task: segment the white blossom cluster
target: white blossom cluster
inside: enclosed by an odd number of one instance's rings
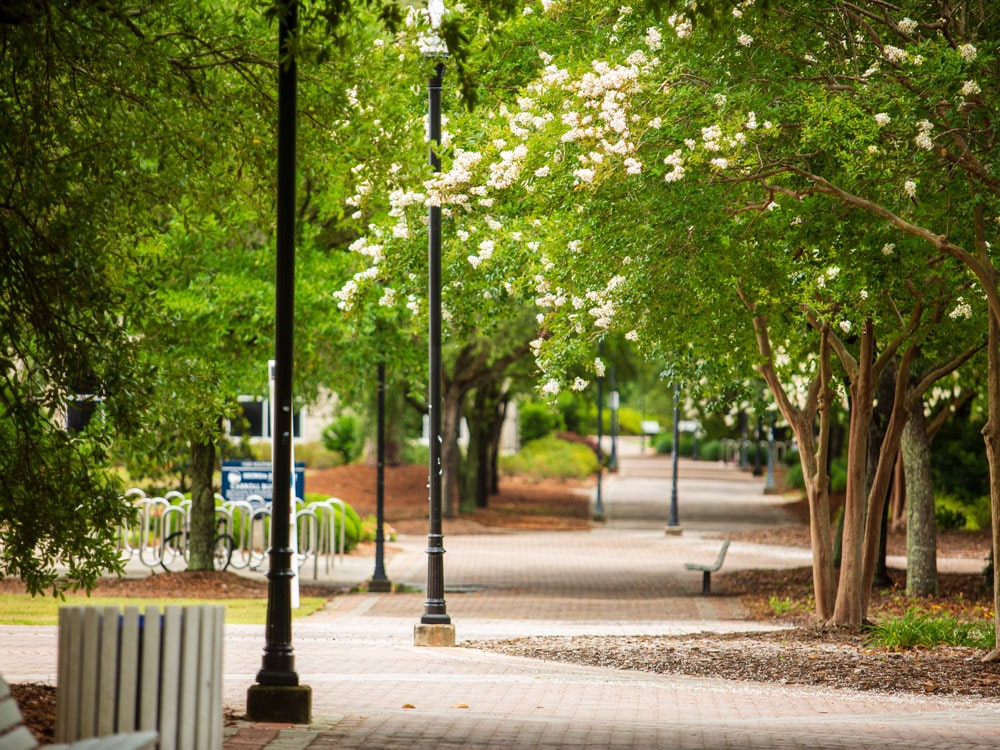
[[[934,126],[929,120],[923,120],[917,123],[918,133],[914,140],[915,144],[920,148],[926,150],[932,150],[934,144],[931,136],[931,132]]]
[[[964,319],[968,319],[972,317],[973,313],[971,306],[963,297],[958,297],[956,301],[956,307],[949,313],[949,317],[956,320],[960,318]]]

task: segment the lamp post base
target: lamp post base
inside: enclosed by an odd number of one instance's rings
[[[388,593],[392,591],[392,583],[387,579],[371,579],[366,586],[369,593]]]
[[[679,525],[669,525],[665,527],[665,534],[668,536],[678,536],[682,535],[683,531],[683,526]]]
[[[309,724],[311,720],[311,687],[302,685],[292,686],[275,686],[255,684],[248,689],[247,698],[247,718],[252,721],[300,724]]]
[[[414,646],[437,647],[455,647],[456,641],[455,626],[452,624],[429,624],[419,623],[414,626]]]

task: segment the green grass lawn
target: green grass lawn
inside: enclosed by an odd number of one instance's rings
[[[267,604],[266,599],[231,599],[213,600],[116,598],[76,596],[67,596],[64,601],[51,597],[33,597],[23,594],[0,594],[0,625],[58,625],[58,609],[63,606],[116,606],[123,609],[127,606],[137,606],[142,610],[151,605],[162,607],[169,605],[187,606],[191,605],[220,604],[225,606],[225,623],[230,624],[265,625]],[[318,597],[301,597],[299,609],[292,609],[293,619],[307,616],[324,607],[325,599]]]

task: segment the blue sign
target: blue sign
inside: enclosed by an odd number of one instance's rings
[[[226,501],[244,501],[251,496],[258,496],[268,503],[273,501],[272,463],[265,461],[228,461],[222,463],[222,494]],[[294,496],[304,500],[305,462],[296,462],[294,469]]]

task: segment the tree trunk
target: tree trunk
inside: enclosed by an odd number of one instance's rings
[[[930,450],[923,399],[915,397],[911,406],[910,418],[904,430],[901,449],[906,484],[907,540],[906,550],[907,560],[907,595],[920,597],[936,594],[938,589],[936,561],[936,534],[933,485],[930,468]]]
[[[866,465],[866,483],[870,492],[875,482],[875,476],[879,463],[880,449],[885,439],[894,402],[896,368],[890,365],[884,368],[879,375],[876,388],[876,399],[869,431],[868,454]],[[891,585],[886,562],[887,546],[888,514],[884,511],[880,516],[879,534],[875,570],[873,582],[875,586],[885,587]],[[892,481],[893,471],[881,503],[885,506],[888,500],[892,493]]]
[[[827,455],[831,423],[832,395],[829,388],[831,374],[828,328],[820,329],[819,372],[810,384],[805,404],[800,410],[791,403],[774,369],[772,352],[765,317],[755,316],[754,325],[758,347],[763,359],[760,372],[775,398],[778,407],[791,427],[798,442],[810,513],[810,533],[813,556],[813,580],[817,616],[822,620],[828,620],[833,613],[835,590],[829,502],[829,479]],[[814,430],[817,414],[819,418],[819,434]]]
[[[193,440],[190,444],[192,471],[192,502],[190,510],[189,558],[187,569],[193,571],[213,571],[214,560],[213,551],[213,541],[215,534],[215,501],[212,481],[215,467],[215,445],[211,442],[204,443]]]
[[[993,569],[995,640],[995,648],[985,657],[983,661],[1000,661],[1000,322],[997,317],[997,312],[991,309],[989,317],[988,370],[988,418],[983,430],[990,475]]]
[[[477,508],[488,508],[490,494],[494,494],[496,461],[499,447],[499,442],[506,410],[506,394],[500,380],[492,380],[476,388],[471,409],[466,414],[469,430],[470,441],[462,472],[463,491],[461,506],[473,500]]]
[[[893,489],[891,495],[891,505],[890,526],[893,531],[900,531],[906,524],[906,493],[905,472],[902,454],[900,450],[894,469]]]
[[[851,407],[848,442],[847,482],[844,512],[844,527],[842,543],[842,556],[838,592],[833,618],[834,624],[856,626],[862,624],[864,605],[862,586],[865,571],[863,566],[867,501],[865,481],[865,464],[867,456],[868,428],[872,417],[873,399],[873,352],[874,338],[871,321],[866,321],[861,339],[861,352],[858,358],[858,372],[851,382]]]
[[[509,391],[505,391],[502,396],[498,407],[496,416],[495,429],[490,442],[488,473],[488,495],[495,495],[499,493],[499,470],[500,448],[504,423],[507,417],[510,395]]]
[[[460,458],[459,438],[464,392],[454,387],[446,387],[442,395],[441,436],[441,465],[442,511],[445,518],[455,518],[458,506]]]

